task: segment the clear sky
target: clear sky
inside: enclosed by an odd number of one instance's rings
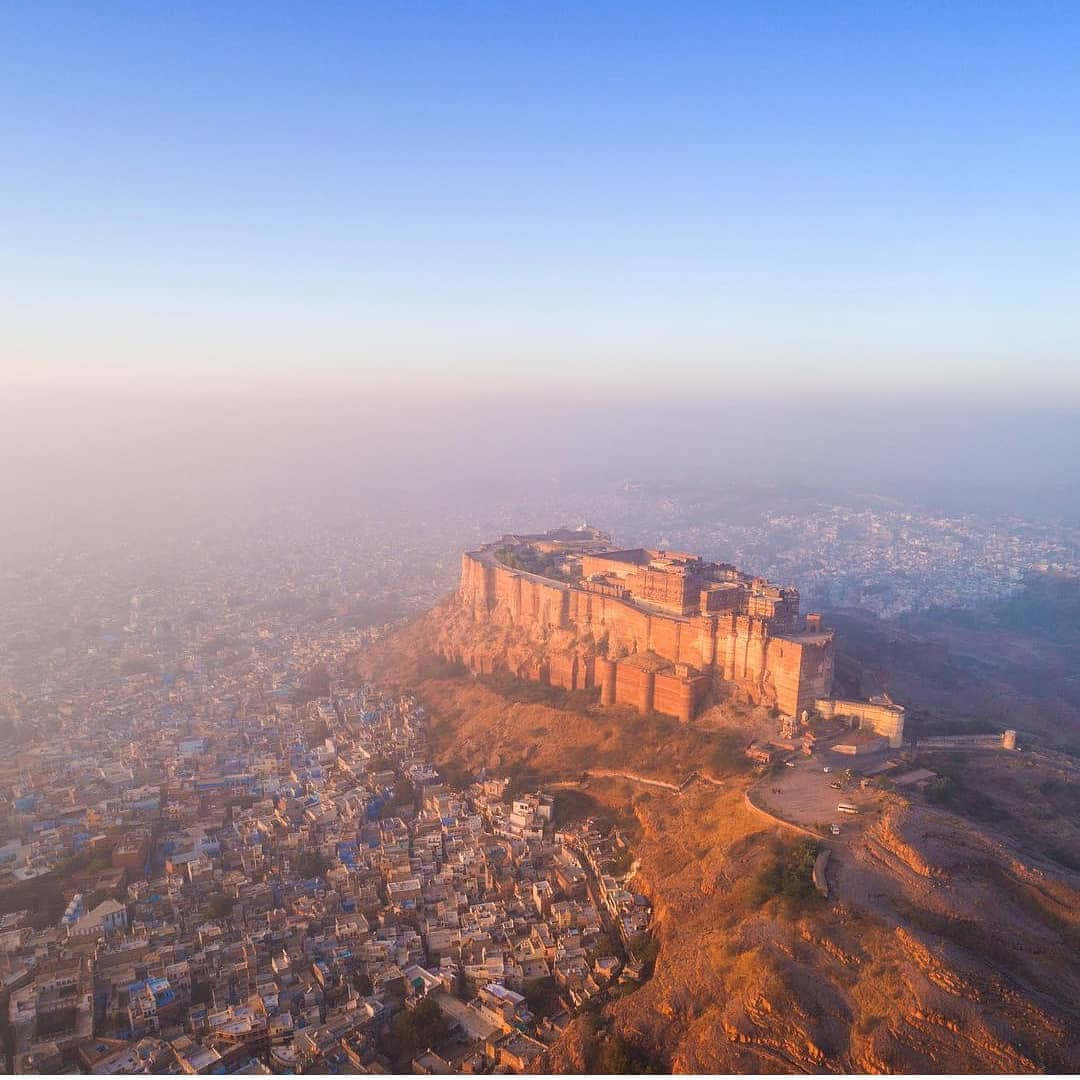
[[[487,372],[562,389],[611,381],[633,386],[663,370],[733,392],[951,394],[1080,401],[1080,5],[1073,3],[505,3],[51,3],[8,1],[0,9],[0,360],[11,379],[49,383],[94,380],[144,384],[212,374],[226,381],[355,379],[367,386],[425,375],[436,385]]]

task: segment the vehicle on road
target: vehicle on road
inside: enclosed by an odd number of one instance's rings
[[[840,828],[838,824],[830,824],[829,828],[832,835],[840,835]]]
[[[856,806],[849,803],[838,803],[837,808],[838,812],[840,812],[854,815],[859,812]]]
[[[785,763],[786,767],[793,768],[795,767],[795,763],[791,761],[786,761]]]
[[[829,774],[832,770],[831,766],[824,766],[823,771],[825,774]]]

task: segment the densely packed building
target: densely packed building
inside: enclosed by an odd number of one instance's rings
[[[5,780],[17,850],[34,853],[7,867],[5,895],[42,896],[57,889],[59,914],[31,902],[0,920],[0,973],[19,1071],[77,1068],[89,1072],[228,1072],[526,1070],[565,1027],[573,1010],[637,970],[634,948],[649,926],[649,902],[623,886],[630,858],[620,836],[558,821],[550,793],[514,789],[511,778],[481,775],[458,787],[446,783],[426,757],[424,711],[414,699],[363,688],[296,701],[272,695],[224,704],[200,724],[176,716],[129,733],[129,739],[63,740],[36,748]]]

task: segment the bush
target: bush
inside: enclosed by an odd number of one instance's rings
[[[613,1033],[600,1043],[598,1052],[591,1071],[596,1073],[613,1074],[649,1074],[665,1071],[659,1068],[646,1052],[616,1033]]]
[[[812,872],[819,850],[818,846],[808,839],[788,847],[779,847],[773,850],[771,856],[752,879],[749,895],[750,904],[758,907],[775,897],[779,897],[791,908],[798,909],[810,902],[816,895]]]
[[[741,771],[747,767],[748,762],[744,750],[744,739],[733,733],[718,733],[715,738],[709,760],[714,771],[719,774],[731,773]]]

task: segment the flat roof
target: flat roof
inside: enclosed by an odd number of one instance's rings
[[[652,557],[647,549],[637,548],[633,549],[609,550],[589,553],[589,557],[637,565],[643,565],[649,562]]]

